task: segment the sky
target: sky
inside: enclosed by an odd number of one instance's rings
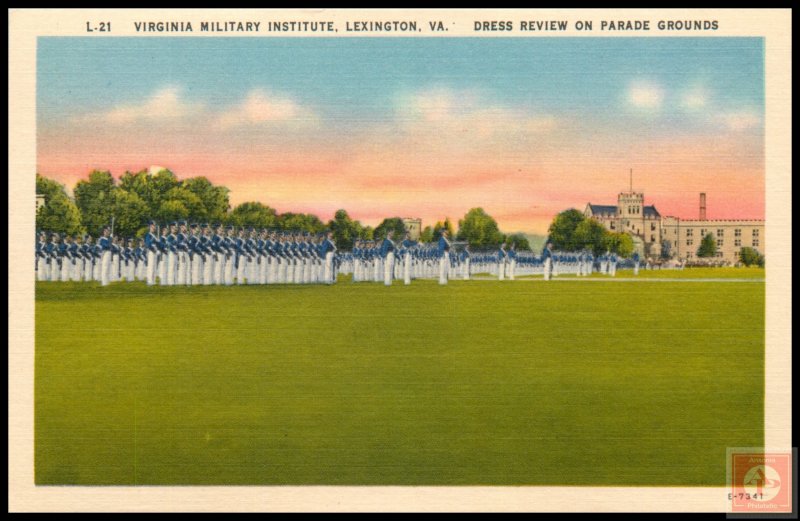
[[[179,178],[202,176],[230,188],[231,204],[258,200],[282,212],[312,212],[327,221],[339,207],[365,223],[375,225],[385,216],[421,217],[425,226],[448,217],[457,222],[471,207],[481,207],[496,218],[502,230],[544,233],[554,214],[568,208],[584,209],[586,203],[615,204],[618,193],[629,188],[629,171],[633,169],[633,187],[663,214],[696,219],[700,191],[707,194],[708,218],[764,218],[764,44],[761,38],[283,38],[41,37],[37,49],[37,170],[71,187],[93,169],[110,170],[115,176],[157,165],[171,169]]]

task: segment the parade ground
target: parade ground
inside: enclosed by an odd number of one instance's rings
[[[142,283],[36,283],[35,427],[35,478],[38,485],[610,485],[725,486],[727,447],[758,447],[764,445],[764,269],[718,269],[618,272],[616,277],[561,277],[550,283],[538,280],[454,280],[444,287],[431,280],[417,280],[411,286],[340,281],[333,285],[149,287]]]

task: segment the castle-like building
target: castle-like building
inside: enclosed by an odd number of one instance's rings
[[[761,253],[765,253],[765,224],[764,220],[742,219],[706,219],[706,197],[704,193],[700,193],[700,210],[698,219],[683,219],[671,216],[662,216],[654,205],[645,206],[643,192],[630,191],[618,193],[617,205],[599,205],[588,203],[583,214],[598,221],[608,230],[614,232],[624,232],[630,234],[634,240],[635,248],[646,258],[655,259],[664,256],[671,258],[690,261],[697,260],[697,251],[704,237],[709,234],[713,235],[717,244],[717,260],[736,265],[742,247],[751,247]]]

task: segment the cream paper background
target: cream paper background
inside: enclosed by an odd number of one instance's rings
[[[9,332],[8,373],[9,407],[9,511],[489,511],[726,511],[728,491],[722,487],[322,487],[285,486],[281,487],[127,487],[33,486],[34,261],[36,142],[36,41],[37,36],[148,37],[349,37],[518,37],[543,38],[563,36],[620,37],[750,36],[765,37],[766,123],[766,223],[768,236],[766,282],[766,353],[765,442],[768,448],[785,449],[791,445],[791,10],[318,10],[9,10],[9,164],[8,183],[9,241]],[[171,33],[135,33],[133,21],[242,20],[334,20],[343,28],[345,20],[417,20],[422,33],[209,33]],[[563,32],[473,32],[473,20],[542,20],[569,19],[570,29]],[[714,19],[720,21],[717,31],[657,31],[654,22],[660,19]],[[650,32],[599,32],[599,20],[651,19]],[[112,21],[113,33],[88,33],[85,22]],[[445,20],[449,32],[436,34],[427,31],[427,20]],[[578,20],[594,20],[594,32],[579,32],[571,24]]]

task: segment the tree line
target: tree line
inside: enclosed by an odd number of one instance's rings
[[[350,217],[346,210],[340,208],[327,223],[314,214],[288,212],[280,213],[268,205],[255,201],[245,202],[231,208],[228,187],[214,185],[205,176],[180,179],[167,168],[154,173],[146,169],[139,172],[125,172],[117,181],[109,171],[95,170],[75,185],[72,199],[67,194],[65,186],[40,174],[36,174],[36,193],[45,197],[45,204],[37,211],[36,224],[38,229],[70,234],[100,235],[103,227],[113,223],[115,234],[126,236],[141,236],[147,231],[147,222],[152,219],[162,223],[183,220],[248,227],[317,233],[331,229],[338,247],[349,250],[356,240],[382,240],[391,229],[398,240],[407,230],[400,216],[387,218],[374,228]],[[458,223],[458,232],[449,217],[421,230],[420,242],[438,241],[444,229],[457,240],[466,242],[474,249],[498,248],[500,244],[513,245],[520,250],[530,250],[530,243],[524,234],[505,234],[500,232],[497,222],[481,208],[472,208]]]
[[[577,251],[588,249],[596,256],[609,251],[625,258],[629,257],[633,254],[634,248],[633,240],[629,234],[612,232],[608,230],[599,222],[586,216],[577,209],[569,209],[558,214],[553,220],[549,228],[549,236],[548,240],[552,243],[555,250],[568,251]]]

